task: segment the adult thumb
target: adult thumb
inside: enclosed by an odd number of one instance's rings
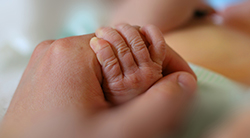
[[[189,104],[193,98],[196,87],[196,80],[191,74],[183,72],[177,72],[164,77],[151,87],[147,92],[120,108],[119,109],[118,116],[116,113],[116,129],[119,134],[119,138],[137,138],[141,137],[146,138],[154,137],[154,136],[163,132],[168,134],[171,133],[172,127],[175,122],[181,119],[187,110]]]

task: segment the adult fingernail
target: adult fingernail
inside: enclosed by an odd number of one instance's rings
[[[190,74],[188,73],[181,73],[178,77],[178,82],[179,84],[185,92],[192,93],[194,93],[196,89],[197,83],[196,79]]]

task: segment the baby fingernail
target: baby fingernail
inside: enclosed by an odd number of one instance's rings
[[[100,50],[101,49],[101,45],[97,42],[100,40],[96,37],[93,37],[90,41],[90,45],[91,47],[95,52]]]

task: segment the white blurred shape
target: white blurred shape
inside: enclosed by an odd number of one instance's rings
[[[31,53],[31,49],[30,48],[31,46],[29,42],[26,38],[22,38],[20,35],[20,37],[16,37],[18,38],[12,40],[11,42],[10,40],[10,43],[13,49],[17,50],[20,54],[25,55],[29,55],[27,54]]]

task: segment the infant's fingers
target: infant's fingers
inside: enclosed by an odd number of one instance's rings
[[[112,49],[112,48],[108,42],[102,39],[94,37],[90,41],[90,45],[93,50],[96,54],[98,60],[102,67],[104,73],[104,77],[108,78],[109,79],[121,79],[122,77],[122,72],[120,67],[119,62]],[[108,74],[108,76],[105,76],[105,74]],[[113,81],[117,81],[115,80],[110,80]]]
[[[184,71],[190,73],[195,77],[196,77],[195,73],[194,73],[185,60],[181,57],[165,43],[165,41],[162,35],[157,28],[151,25],[146,25],[148,26],[144,26],[141,30],[145,35],[150,43],[154,45],[155,49],[152,50],[152,58],[154,58],[154,61],[160,63],[161,63],[161,59],[163,62],[163,75],[167,75],[174,72],[180,71]]]
[[[141,37],[147,47],[149,47],[150,44],[147,39],[141,32],[141,27],[139,26],[133,26],[140,34]]]
[[[123,37],[127,42],[127,43],[130,47],[134,57],[137,62],[138,65],[141,66],[145,64],[143,63],[147,63],[151,61],[149,53],[146,45],[141,36],[141,35],[138,30],[134,27],[127,24],[121,24],[116,27],[116,28]]]
[[[142,28],[141,29],[142,34],[144,34],[151,45],[150,44],[149,50],[151,58],[153,61],[160,65],[162,65],[164,58],[165,60],[166,52],[166,48],[167,46],[162,34],[159,29],[152,25],[147,25],[149,26],[145,26]]]
[[[129,46],[128,48],[127,44],[121,35],[114,29],[109,27],[104,27],[106,28],[102,28],[96,31],[96,36],[99,38],[101,38],[109,42],[111,45],[118,59],[121,66],[123,72],[126,74],[126,73],[135,72],[138,68],[131,52]]]

